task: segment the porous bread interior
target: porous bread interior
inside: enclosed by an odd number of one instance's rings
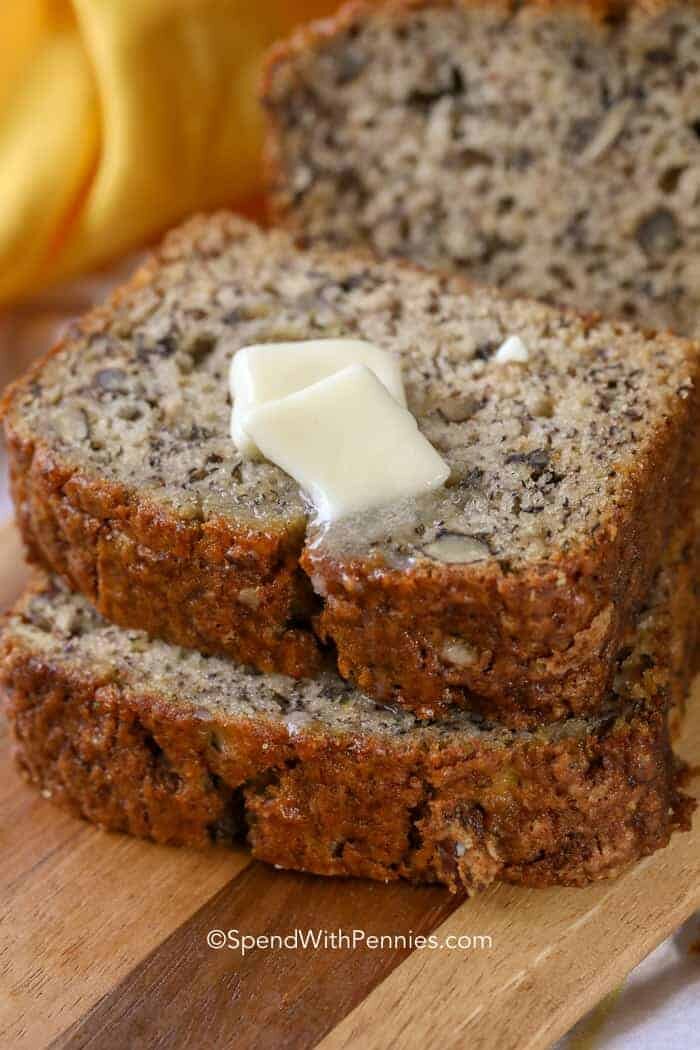
[[[600,21],[586,4],[470,3],[456,1],[404,10],[395,2],[359,16],[330,38],[294,51],[290,61],[280,60],[274,69],[266,98],[280,136],[273,146],[281,204],[295,228],[307,238],[346,245],[365,239],[381,253],[405,255],[427,265],[454,266],[477,279],[539,297],[690,334],[699,332],[700,176],[700,4],[612,4],[613,16]]]
[[[650,609],[622,666],[609,704],[598,718],[565,720],[531,732],[516,732],[459,711],[435,724],[421,724],[409,712],[379,706],[330,671],[312,680],[296,680],[277,674],[264,675],[221,658],[211,657],[149,638],[144,632],[117,628],[102,618],[82,596],[71,593],[58,579],[44,578],[19,604],[6,623],[3,635],[5,648],[18,646],[33,658],[46,661],[49,665],[90,680],[104,679],[135,695],[161,695],[176,709],[193,710],[198,718],[225,724],[240,719],[283,727],[291,737],[303,733],[350,733],[354,737],[383,736],[416,743],[467,743],[476,739],[494,746],[508,746],[518,741],[551,740],[593,732],[640,701],[655,699],[645,692],[644,678],[655,658],[658,631],[664,608],[661,602]]]
[[[306,507],[293,480],[269,463],[242,462],[229,436],[228,369],[232,355],[245,344],[347,335],[358,336],[400,356],[409,404],[423,432],[451,465],[449,484],[427,496],[338,524],[323,540],[349,553],[382,552],[390,564],[433,555],[435,542],[451,532],[468,540],[473,561],[493,556],[504,562],[541,557],[588,537],[629,498],[630,483],[690,386],[689,345],[606,323],[593,324],[570,314],[477,288],[466,291],[458,281],[358,255],[297,252],[289,238],[222,215],[186,228],[170,238],[148,282],[125,293],[111,310],[83,325],[20,391],[10,409],[12,425],[33,442],[43,442],[60,461],[92,478],[111,481],[189,521],[221,515],[238,525],[271,528],[305,527]],[[516,333],[530,352],[528,365],[498,365],[493,354],[505,338]]]

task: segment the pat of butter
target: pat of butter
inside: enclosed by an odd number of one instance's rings
[[[231,435],[239,451],[248,458],[256,458],[261,453],[247,431],[245,419],[251,409],[271,400],[276,400],[296,392],[353,364],[365,365],[373,372],[399,404],[406,405],[399,360],[371,343],[355,339],[327,339],[287,343],[263,344],[244,347],[233,356],[230,372],[230,388],[232,400]]]
[[[372,371],[364,365],[353,365],[282,399],[271,401],[249,411],[245,419],[246,429],[263,454],[295,479],[317,507],[321,521],[330,522],[347,515],[425,492],[442,485],[449,475],[449,467],[419,430],[412,414],[394,399]]]
[[[499,364],[510,363],[527,363],[529,359],[529,354],[527,348],[519,336],[509,336],[496,352],[494,356],[494,361]]]

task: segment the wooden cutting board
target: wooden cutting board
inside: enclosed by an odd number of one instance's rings
[[[578,890],[498,887],[473,900],[459,899],[440,889],[323,879],[277,871],[252,861],[246,851],[168,849],[99,831],[64,814],[20,781],[11,764],[7,729],[0,727],[0,1047],[117,1050],[158,1048],[328,1048],[481,1048],[503,1050],[547,1047],[625,977],[632,967],[700,906],[700,818],[690,834],[676,836],[669,848],[635,867],[617,881]],[[207,948],[206,935],[212,929],[255,935],[301,931],[364,931],[365,935],[435,933],[442,943],[449,935],[490,938],[490,946],[437,950],[382,947],[254,950],[242,957],[238,950]],[[0,528],[0,602],[6,604],[19,592],[24,576],[18,539],[12,527]],[[686,726],[681,750],[697,765],[700,758],[700,702],[697,698]]]

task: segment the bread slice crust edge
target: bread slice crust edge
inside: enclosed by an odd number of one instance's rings
[[[7,621],[2,642],[1,682],[18,765],[26,779],[70,812],[110,830],[126,832],[165,844],[197,846],[247,840],[254,857],[283,867],[323,874],[442,883],[454,891],[474,892],[497,880],[530,885],[579,885],[618,874],[627,864],[665,845],[674,830],[688,828],[693,804],[681,791],[683,773],[668,744],[668,673],[644,660],[622,710],[572,726],[530,733],[447,731],[416,725],[407,731],[344,731],[313,718],[300,725],[281,717],[238,717],[202,707],[195,696],[174,696],[124,676],[107,661],[96,665],[42,650],[17,629],[34,595],[51,590],[52,584],[43,578],[20,601]],[[667,648],[664,625],[656,641]]]

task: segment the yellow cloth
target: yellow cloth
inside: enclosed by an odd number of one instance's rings
[[[260,190],[261,113],[257,99],[257,82],[265,49],[298,22],[334,9],[337,0],[261,0],[257,4],[238,0],[0,0],[0,303],[18,299],[55,280],[95,266],[148,239],[193,210],[239,203]]]

